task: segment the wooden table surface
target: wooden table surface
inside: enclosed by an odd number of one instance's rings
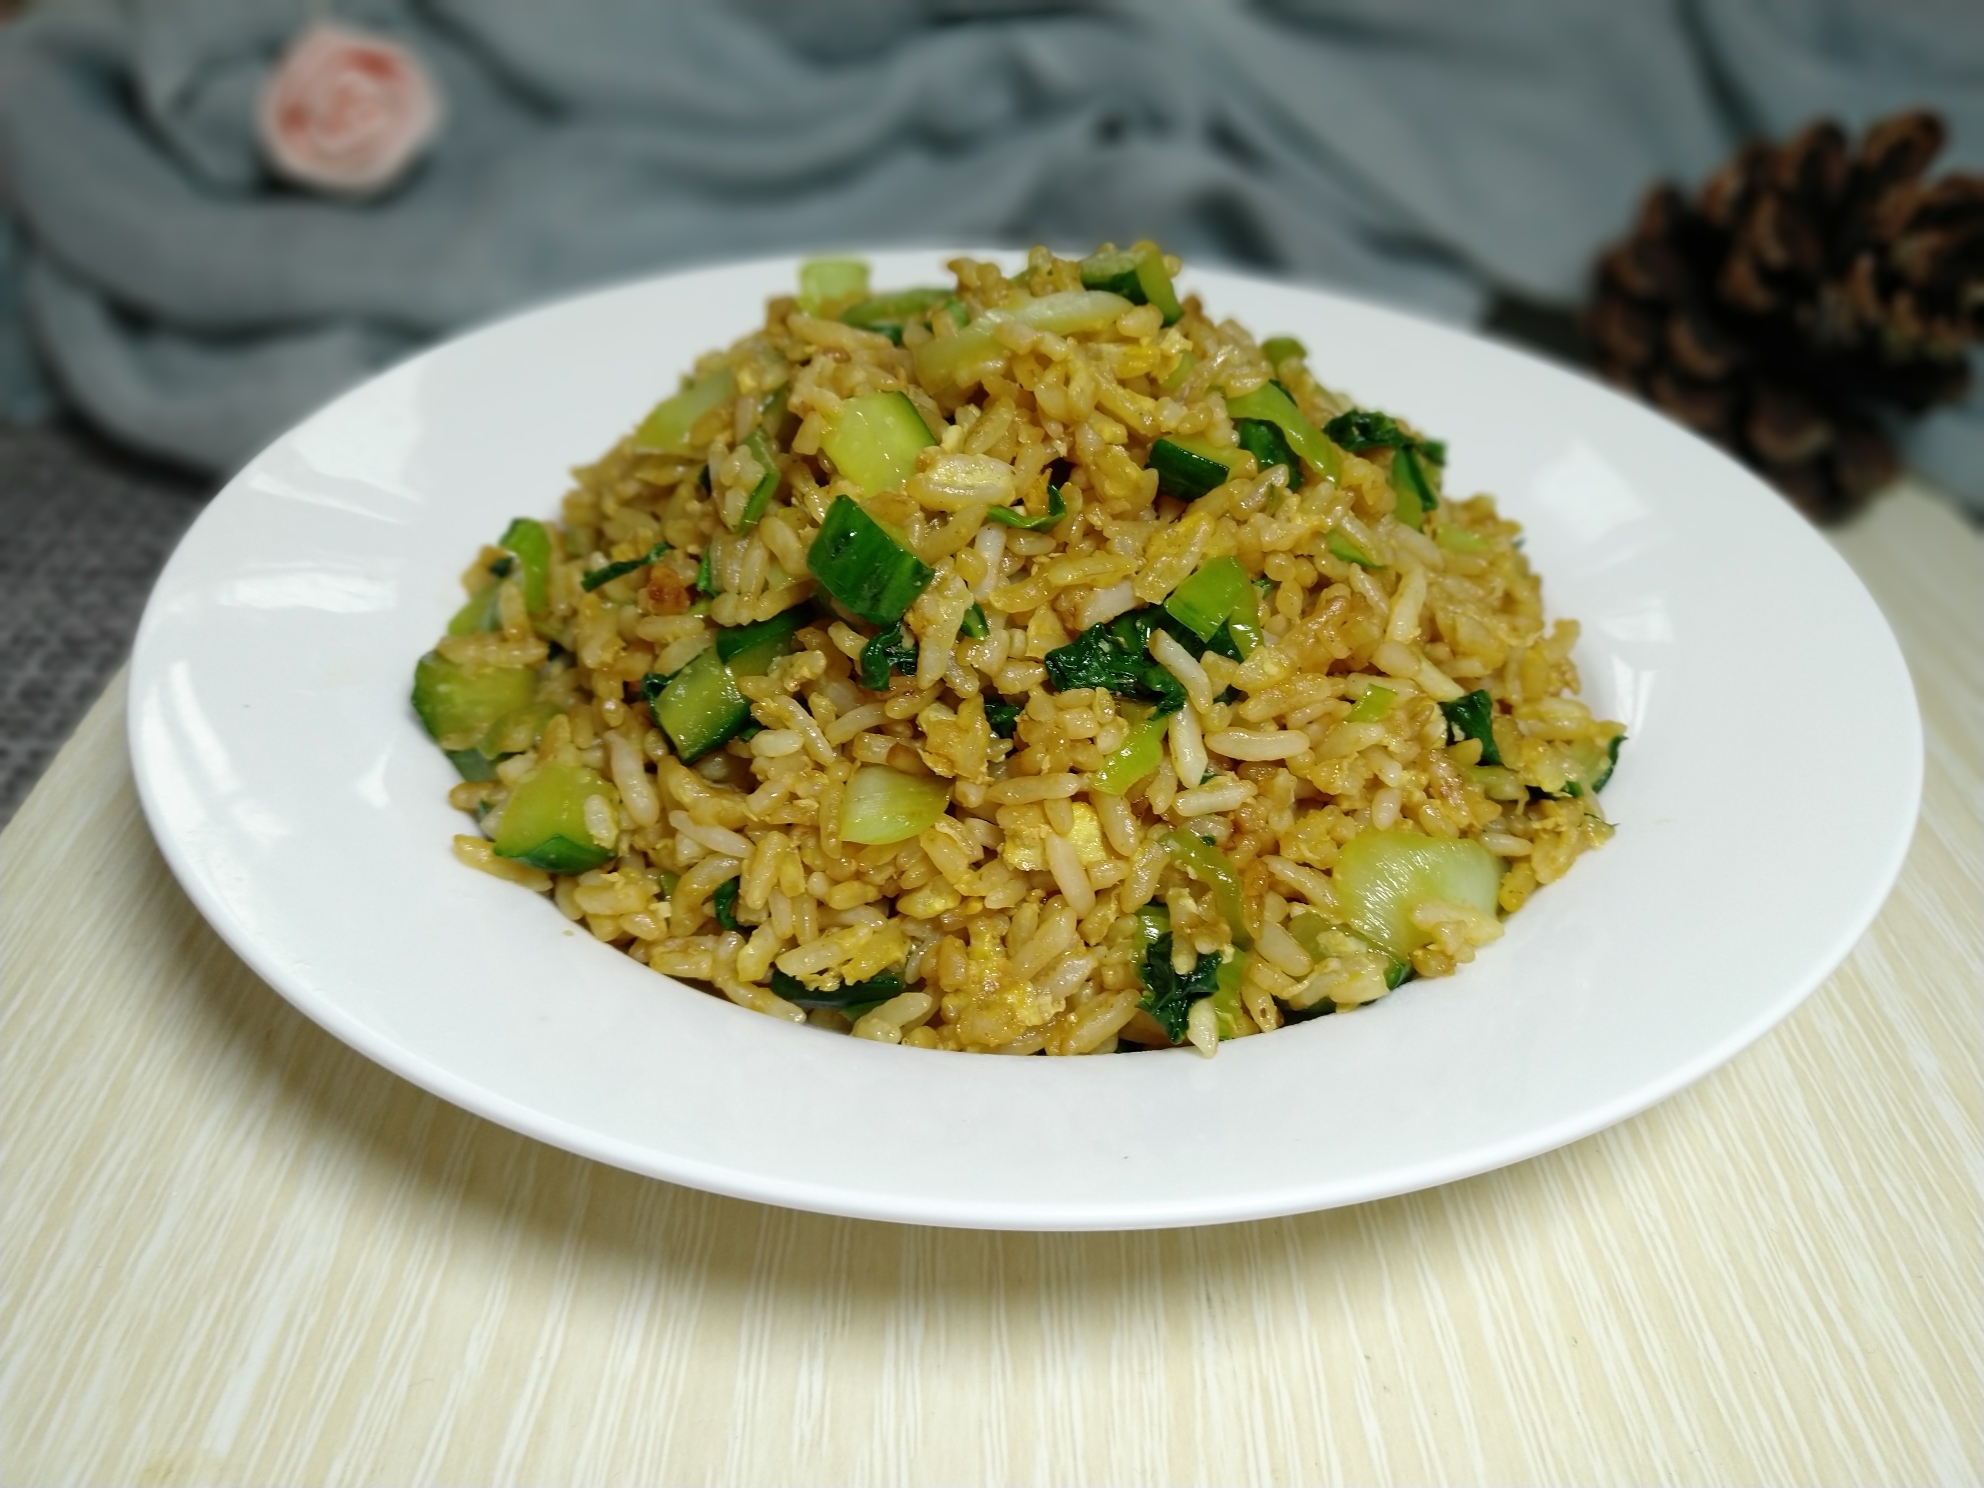
[[[112,685],[0,841],[4,1186],[0,1233],[0,1474],[10,1484],[908,1482],[1978,1483],[1984,1476],[1984,979],[1979,740],[1984,737],[1984,540],[1922,492],[1904,489],[1835,540],[1889,614],[1919,687],[1929,749],[1923,817],[1897,890],[1846,964],[1783,1025],[1720,1071],[1640,1117],[1545,1157],[1430,1192],[1292,1219],[1189,1231],[1058,1236],[916,1229],[782,1211],[675,1187],[573,1157],[454,1109],[364,1060],[296,1013],[212,935],[164,868],[137,807],[125,753],[123,684]]]

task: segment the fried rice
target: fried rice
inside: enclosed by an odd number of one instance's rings
[[[479,827],[453,839],[461,862],[551,898],[561,914],[648,967],[775,1018],[890,1043],[960,1051],[1081,1054],[1218,1043],[1375,1002],[1406,980],[1450,975],[1503,933],[1502,919],[1612,835],[1597,800],[1624,733],[1577,699],[1576,621],[1546,622],[1539,579],[1490,496],[1444,493],[1442,444],[1319,383],[1299,341],[1256,336],[1171,288],[1179,264],[1146,243],[1076,261],[1036,248],[1016,271],[960,257],[950,285],[873,293],[858,261],[816,260],[733,347],[709,353],[639,427],[575,476],[556,523],[519,518],[462,575],[468,599],[416,673],[415,708],[464,777],[449,796]]]

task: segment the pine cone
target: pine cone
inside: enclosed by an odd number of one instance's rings
[[[1895,474],[1899,460],[1879,420],[1959,398],[1968,386],[1967,347],[1984,336],[1984,176],[1954,174],[1925,185],[1922,173],[1944,144],[1944,126],[1933,113],[1915,111],[1873,125],[1854,152],[1836,123],[1816,122],[1782,145],[1750,143],[1715,174],[1691,203],[1670,184],[1648,194],[1631,236],[1602,254],[1584,333],[1598,369],[1746,460],[1816,520],[1844,516]]]

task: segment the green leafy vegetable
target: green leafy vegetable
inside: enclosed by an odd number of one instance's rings
[[[584,574],[581,580],[581,587],[588,592],[594,591],[605,584],[656,562],[670,550],[670,545],[665,542],[658,542],[644,557],[614,562]]]
[[[1332,420],[1325,428],[1325,434],[1345,448],[1361,451],[1377,448],[1392,448],[1391,480],[1398,499],[1395,514],[1401,522],[1418,529],[1423,527],[1424,514],[1438,507],[1437,487],[1425,466],[1444,466],[1446,454],[1444,442],[1419,438],[1403,428],[1389,415],[1370,410],[1354,409]]]
[[[1225,399],[1229,413],[1235,419],[1265,421],[1278,428],[1292,448],[1318,476],[1333,480],[1340,475],[1342,459],[1339,445],[1304,416],[1288,391],[1277,382],[1271,381],[1245,395]]]
[[[918,645],[899,621],[871,638],[864,646],[856,666],[857,679],[861,686],[876,691],[886,691],[889,686],[889,675],[892,670],[907,675],[913,674],[917,665]]]
[[[1208,560],[1170,595],[1163,606],[1166,611],[1203,642],[1210,643],[1224,625],[1237,618],[1252,628],[1258,625],[1258,594],[1239,560],[1229,555]]]
[[[718,885],[712,895],[712,909],[717,922],[725,931],[742,932],[744,928],[736,921],[734,911],[741,884],[740,878],[732,878]]]
[[[1326,547],[1330,553],[1341,560],[1359,565],[1368,569],[1375,569],[1385,567],[1340,529],[1333,528],[1326,537]]]
[[[1493,702],[1488,692],[1478,689],[1439,705],[1455,738],[1473,738],[1481,743],[1480,765],[1501,766],[1504,762],[1497,747],[1492,728],[1494,713]]]
[[[1271,366],[1276,366],[1292,357],[1306,358],[1306,348],[1300,340],[1290,336],[1275,336],[1267,339],[1261,347],[1264,356]]]
[[[813,989],[798,979],[774,968],[770,980],[771,990],[785,1000],[805,1008],[829,1008],[851,1013],[867,1010],[900,993],[905,986],[902,968],[887,969],[863,981],[843,984],[836,988],[824,991]]]
[[[808,551],[808,568],[824,589],[850,612],[875,625],[889,625],[899,620],[935,575],[934,570],[855,501],[843,493],[830,505],[823,527]]]
[[[1066,517],[1067,509],[1058,484],[1049,484],[1048,489],[1048,509],[1043,515],[1027,516],[1020,508],[992,507],[986,513],[987,519],[999,524],[1036,532],[1050,529]]]
[[[1267,420],[1244,418],[1235,421],[1235,431],[1240,446],[1254,455],[1259,468],[1264,471],[1279,465],[1286,466],[1290,473],[1291,484],[1300,484],[1300,470],[1297,455],[1277,425]]]
[[[1151,445],[1146,466],[1158,473],[1159,494],[1189,501],[1204,495],[1231,479],[1242,452],[1238,447],[1216,445],[1204,440],[1180,436],[1160,438]]]
[[[695,587],[704,595],[714,599],[719,592],[713,566],[713,548],[706,548],[700,559],[695,580]]]
[[[1146,991],[1138,1004],[1157,1021],[1173,1044],[1182,1043],[1186,1038],[1192,1004],[1203,998],[1213,996],[1218,989],[1222,958],[1215,955],[1201,955],[1192,971],[1181,977],[1172,966],[1173,938],[1167,928],[1146,950],[1142,965],[1142,979]]]
[[[985,704],[985,711],[991,731],[995,736],[1011,739],[1016,732],[1018,721],[1023,705],[988,699]]]
[[[1088,628],[1066,645],[1048,651],[1043,660],[1050,681],[1057,692],[1101,686],[1116,695],[1157,704],[1162,710],[1172,713],[1186,704],[1184,687],[1147,652],[1150,634],[1161,625],[1191,636],[1191,632],[1171,618],[1160,606],[1143,607]]]
[[[745,447],[765,472],[750,493],[735,530],[744,534],[750,533],[762,518],[779,485],[781,474],[776,458],[762,429],[754,429],[745,440]]]
[[[983,640],[989,637],[989,624],[980,604],[973,603],[962,618],[960,629],[964,635],[973,640]]]

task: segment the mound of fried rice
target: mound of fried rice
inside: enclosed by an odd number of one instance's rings
[[[1064,335],[993,315],[999,352],[964,385],[925,386],[915,352],[994,311],[1082,288],[1080,263],[1036,248],[1011,276],[989,261],[954,260],[956,312],[915,316],[893,337],[840,320],[833,305],[772,298],[760,328],[700,360],[684,384],[730,368],[736,395],[697,420],[688,453],[645,452],[631,436],[576,473],[562,504],[541,612],[532,614],[514,571],[500,582],[493,626],[437,643],[455,668],[535,668],[536,723],[449,799],[482,823],[454,840],[462,862],[550,897],[566,917],[648,967],[775,1018],[918,1048],[1074,1055],[1220,1041],[1375,1002],[1400,976],[1447,976],[1502,934],[1501,920],[1611,834],[1591,791],[1566,790],[1576,747],[1614,743],[1622,731],[1578,702],[1574,620],[1546,621],[1539,580],[1489,496],[1442,497],[1417,528],[1399,519],[1389,448],[1345,453],[1335,479],[1242,455],[1226,483],[1191,501],[1161,495],[1149,448],[1163,435],[1234,444],[1228,401],[1275,381],[1319,428],[1351,409],[1286,341],[1275,364],[1252,333],[1187,297],[1174,324],[1146,302],[1098,329]],[[1190,700],[1169,722],[1157,766],[1124,790],[1096,780],[1151,710],[1099,686],[1054,690],[1044,659],[1095,626],[1166,599],[1206,561],[1230,554],[1258,584],[1261,642],[1245,659],[1151,643]],[[1503,866],[1493,909],[1435,900],[1412,907],[1417,944],[1403,960],[1351,935],[1335,870],[1346,845],[1367,831],[1473,839]],[[935,574],[903,619],[915,661],[870,689],[856,670],[877,629],[832,602],[809,571],[809,553],[831,503],[844,494],[897,533]],[[807,619],[767,673],[737,679],[756,726],[685,765],[657,724],[643,680],[677,675],[726,628],[767,620],[804,605]],[[561,762],[597,773],[586,821],[608,859],[589,871],[554,875],[491,846],[512,791],[540,767]],[[863,492],[834,468],[821,443],[846,400],[885,390],[905,393],[935,438],[901,489]],[[844,836],[845,790],[871,764],[947,789],[943,814],[908,839],[865,845]],[[1168,1033],[1147,999],[1148,907],[1168,909],[1171,966],[1181,976],[1209,957],[1236,966],[1237,992]],[[1478,689],[1492,698],[1499,773],[1482,768],[1483,739],[1458,736],[1441,706]],[[1217,849],[1240,887],[1240,920],[1174,847],[1179,828]],[[807,1007],[774,986],[830,992],[893,973],[879,1004]],[[757,430],[776,456],[777,492],[749,532],[732,530],[767,471],[745,442]],[[1046,514],[1053,485],[1067,514],[1047,531],[987,521],[992,505]],[[504,572],[493,545],[463,575],[472,594]],[[585,577],[663,546],[661,557],[588,590]],[[1380,686],[1392,700],[1380,717],[1355,722],[1352,709]],[[1009,738],[994,730],[998,704],[1019,705]],[[974,602],[987,623],[981,640],[960,631]]]

